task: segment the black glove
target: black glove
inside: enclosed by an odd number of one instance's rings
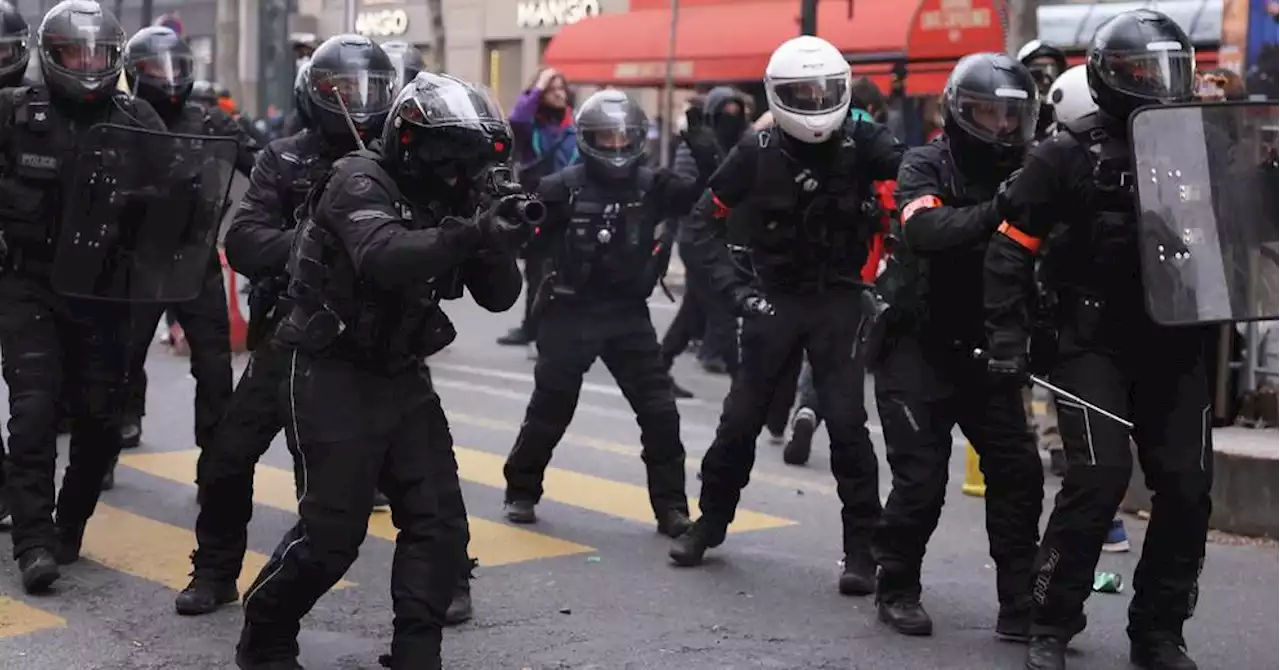
[[[772,304],[763,296],[753,289],[743,288],[735,292],[735,304],[739,315],[748,318],[758,316],[771,316],[775,314],[775,310]]]
[[[721,159],[719,144],[715,132],[706,126],[690,127],[682,133],[682,137],[687,144],[698,168],[700,178],[705,180],[711,176],[719,166]]]
[[[476,222],[481,232],[481,246],[486,249],[501,251],[517,251],[527,243],[532,233],[531,229],[517,221],[513,221],[498,212],[503,203],[499,200],[494,202],[488,207],[480,211],[476,216]]]
[[[1011,200],[1010,192],[1022,170],[1020,167],[1008,176],[998,187],[994,202],[998,213],[1002,220],[1008,220],[1014,217],[1015,209]]]
[[[991,379],[999,385],[1019,385],[1023,386],[1030,385],[1030,377],[1025,356],[1016,356],[1011,358],[988,358],[987,363],[987,370]]]

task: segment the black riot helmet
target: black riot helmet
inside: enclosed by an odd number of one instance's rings
[[[962,58],[948,78],[943,95],[944,128],[957,162],[970,171],[999,166],[1017,166],[1034,135],[1039,108],[1038,90],[1032,74],[1019,62],[1002,53],[977,53]]]
[[[182,108],[191,92],[194,82],[193,72],[194,60],[190,46],[168,27],[154,26],[144,28],[130,38],[125,48],[125,77],[133,94],[151,104],[163,117]]]
[[[27,21],[8,1],[0,0],[0,88],[16,87],[21,84],[29,59],[29,29]]]
[[[80,103],[107,99],[115,92],[123,65],[122,55],[125,43],[125,33],[115,17],[93,0],[63,0],[46,14],[38,30],[39,56],[45,82],[51,93],[63,99]]]
[[[588,172],[602,178],[619,180],[629,178],[643,161],[647,152],[648,119],[642,107],[620,90],[602,90],[589,97],[577,110],[574,120],[576,128],[578,148]]]
[[[325,137],[344,145],[354,143],[352,128],[366,141],[377,137],[381,132],[395,94],[395,69],[389,57],[379,46],[367,38],[359,35],[345,34],[329,38],[316,49],[309,63],[307,93],[309,100],[308,113],[315,126]]]
[[[382,134],[383,163],[400,184],[411,184],[437,194],[452,189],[470,190],[486,167],[510,161],[512,146],[512,131],[499,104],[488,89],[447,75],[424,72],[406,84],[396,97]]]
[[[415,78],[425,67],[423,55],[417,47],[407,42],[399,40],[383,42],[381,46],[390,58],[397,72],[397,79],[396,90],[398,91]]]
[[[704,121],[716,134],[720,146],[726,150],[732,148],[742,137],[748,126],[745,105],[745,96],[735,89],[727,86],[720,86],[714,88],[706,94],[702,107]]]
[[[1188,101],[1194,99],[1195,77],[1195,63],[1194,50],[1185,31],[1165,14],[1147,9],[1124,11],[1098,27],[1088,50],[1086,68],[1088,84],[1100,109],[1116,119],[1127,120],[1130,114],[1140,106]]]
[[[294,108],[302,128],[313,128],[313,123],[310,108],[310,99],[308,92],[310,77],[310,61],[306,61],[298,69],[293,86]]]
[[[1046,97],[1053,82],[1067,70],[1068,64],[1065,52],[1053,45],[1034,39],[1026,44],[1018,51],[1017,58],[1032,74],[1036,81],[1039,92],[1042,99]]]

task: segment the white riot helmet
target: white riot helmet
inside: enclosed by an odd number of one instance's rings
[[[814,144],[826,141],[848,118],[851,96],[851,80],[850,67],[838,49],[825,40],[812,36],[801,36],[787,41],[775,50],[767,66],[764,81],[770,111],[778,127],[796,140]]]
[[[1055,121],[1060,125],[1074,121],[1097,110],[1098,106],[1094,100],[1087,81],[1087,69],[1085,65],[1078,65],[1068,69],[1054,81],[1049,90],[1048,101],[1053,107]]]

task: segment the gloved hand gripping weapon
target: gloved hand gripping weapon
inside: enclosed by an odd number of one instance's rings
[[[510,167],[505,164],[496,164],[483,169],[476,181],[476,191],[474,198],[482,218],[477,221],[487,237],[496,238],[500,246],[512,249],[522,246],[531,237],[533,229],[542,223],[546,216],[546,206],[533,195],[524,191],[520,185],[512,180]]]

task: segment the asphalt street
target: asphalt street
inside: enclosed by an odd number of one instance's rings
[[[482,562],[474,582],[476,619],[445,634],[445,667],[454,670],[820,668],[868,670],[1021,668],[1023,647],[995,640],[992,631],[997,609],[980,499],[962,496],[963,455],[955,449],[949,501],[925,563],[924,603],[936,621],[932,638],[902,638],[876,622],[872,599],[841,597],[835,588],[840,555],[838,503],[828,466],[825,434],[820,433],[810,465],[800,468],[783,465],[779,448],[762,435],[756,467],[735,532],[701,569],[676,569],[667,560],[668,539],[656,535],[647,501],[636,426],[630,409],[602,364],[590,371],[573,424],[556,454],[537,526],[516,528],[502,521],[502,461],[512,444],[532,388],[532,364],[523,348],[498,347],[493,340],[518,320],[518,310],[495,316],[463,300],[449,306],[461,337],[430,363],[451,422],[473,531],[472,554]],[[66,569],[54,595],[24,596],[13,561],[0,561],[0,670],[192,670],[230,667],[242,616],[238,605],[198,619],[176,616],[172,599],[187,580],[195,514],[192,383],[186,362],[157,344],[147,365],[151,382],[142,446],[124,455],[115,490],[106,493],[85,541],[87,560]],[[1245,670],[1277,667],[1277,552],[1273,546],[1211,544],[1201,582],[1198,612],[1185,631],[1201,668]],[[359,559],[338,589],[323,598],[304,623],[302,663],[310,670],[376,668],[378,654],[387,651],[391,627],[388,581],[395,532],[387,513],[375,513]],[[1073,642],[1072,668],[1098,670],[1128,667],[1124,616],[1145,523],[1128,518],[1134,553],[1104,555],[1100,566],[1126,578],[1122,595],[1095,594],[1088,603],[1089,628]],[[259,469],[245,585],[295,519],[289,456],[281,436]],[[728,380],[701,372],[687,355],[677,363],[676,377],[698,397],[679,402],[689,463],[689,494],[698,495],[697,464],[711,440]],[[651,302],[660,333],[675,312],[661,297]],[[881,496],[887,494],[888,472],[882,458]],[[1052,479],[1046,491],[1046,516],[1057,484]]]

